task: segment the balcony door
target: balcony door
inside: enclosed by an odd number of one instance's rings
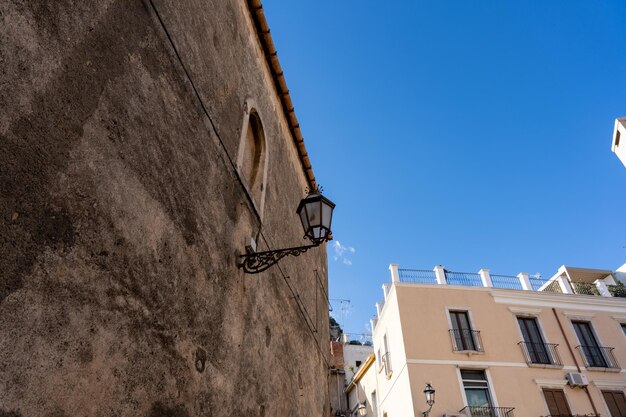
[[[532,363],[541,364],[551,364],[551,360],[547,350],[538,325],[537,319],[533,317],[518,317],[518,321],[528,354]]]
[[[544,388],[543,391],[546,402],[551,416],[567,416],[571,415],[571,412],[563,390],[557,389],[550,389]]]
[[[457,350],[466,351],[472,351],[476,350],[476,345],[473,336],[467,311],[450,311],[450,317]]]
[[[626,416],[626,397],[622,391],[602,391],[603,396],[608,407],[610,412],[611,417],[621,417]]]
[[[572,323],[580,343],[585,356],[590,367],[607,367],[607,363],[600,347],[596,339],[590,323],[585,321],[573,321]]]

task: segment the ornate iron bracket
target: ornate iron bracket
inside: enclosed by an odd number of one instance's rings
[[[243,255],[241,255],[243,261],[239,266],[243,268],[244,272],[252,274],[263,272],[275,264],[284,257],[289,255],[294,256],[298,256],[311,248],[319,246],[319,244],[311,244],[313,245],[308,245],[283,249],[259,252],[255,252]]]

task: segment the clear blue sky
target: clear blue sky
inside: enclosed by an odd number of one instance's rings
[[[330,297],[351,299],[351,311],[345,319],[346,331],[364,332],[377,300],[382,298],[381,283],[389,281],[388,263],[397,263],[406,268],[430,269],[439,263],[452,270],[474,272],[485,266],[495,273],[516,274],[521,271],[551,276],[561,264],[614,269],[626,261],[625,209],[626,205],[626,170],[610,150],[614,118],[626,115],[626,0],[473,1],[458,0],[402,1],[322,1],[314,2],[266,0],[264,6],[318,180],[324,186],[325,194],[337,204],[333,226],[334,238],[348,249],[336,261],[333,247],[329,246]]]

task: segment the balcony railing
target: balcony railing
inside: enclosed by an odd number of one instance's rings
[[[532,365],[544,365],[563,366],[557,349],[558,345],[557,344],[522,342],[517,343],[521,348],[527,364]]]
[[[475,273],[445,271],[446,280],[449,285],[473,286],[482,287],[483,283],[481,278],[479,274]]]
[[[514,417],[513,412],[514,408],[508,407],[487,407],[471,406],[467,406],[460,410],[459,413],[464,413],[466,417]]]
[[[581,345],[576,347],[580,354],[587,368],[597,368],[620,369],[620,367],[613,353],[614,347],[589,346]]]
[[[453,351],[457,352],[468,351],[480,352],[484,352],[480,335],[480,331],[475,330],[463,329],[450,329],[449,332],[452,342],[453,347]]]
[[[562,414],[554,415],[540,416],[543,417],[601,417],[600,414],[591,413],[589,414]]]
[[[425,270],[403,269],[398,269],[400,281],[403,282],[417,283],[430,284],[437,284],[437,281],[435,272],[431,270]]]
[[[392,368],[391,357],[390,352],[386,352],[382,357],[382,364],[386,375],[389,376],[392,374]]]

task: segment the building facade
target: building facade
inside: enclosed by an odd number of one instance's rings
[[[626,144],[622,141],[626,140],[626,117],[615,119],[612,144],[611,151],[616,154],[625,167],[626,165]]]
[[[362,378],[360,399],[377,400],[368,407],[368,417],[419,416],[428,409],[423,392],[428,382],[436,389],[436,400],[430,415],[507,417],[574,416],[579,415],[621,417],[625,415],[626,359],[626,299],[623,285],[615,280],[613,271],[562,267],[547,281],[522,273],[516,276],[495,275],[484,269],[476,273],[461,273],[449,271],[440,266],[432,270],[410,270],[391,265],[391,284],[384,284],[384,300],[377,304],[377,315],[372,324],[376,360],[368,371],[374,377]]]
[[[0,3],[0,321],[0,415],[16,417],[113,416],[185,417],[196,416],[327,416],[328,335],[327,266],[325,244],[257,275],[245,274],[239,266],[247,245],[262,250],[304,245],[301,223],[295,212],[299,202],[316,183],[293,106],[259,0],[135,0],[91,2],[69,1],[9,1]]]
[[[371,339],[371,335],[361,334],[352,334],[342,333],[338,340],[330,342],[331,364],[329,383],[329,396],[332,416],[340,416],[347,417],[353,414],[349,404],[349,389],[352,383],[356,378],[357,372],[363,373],[364,364],[373,356],[373,347]]]

